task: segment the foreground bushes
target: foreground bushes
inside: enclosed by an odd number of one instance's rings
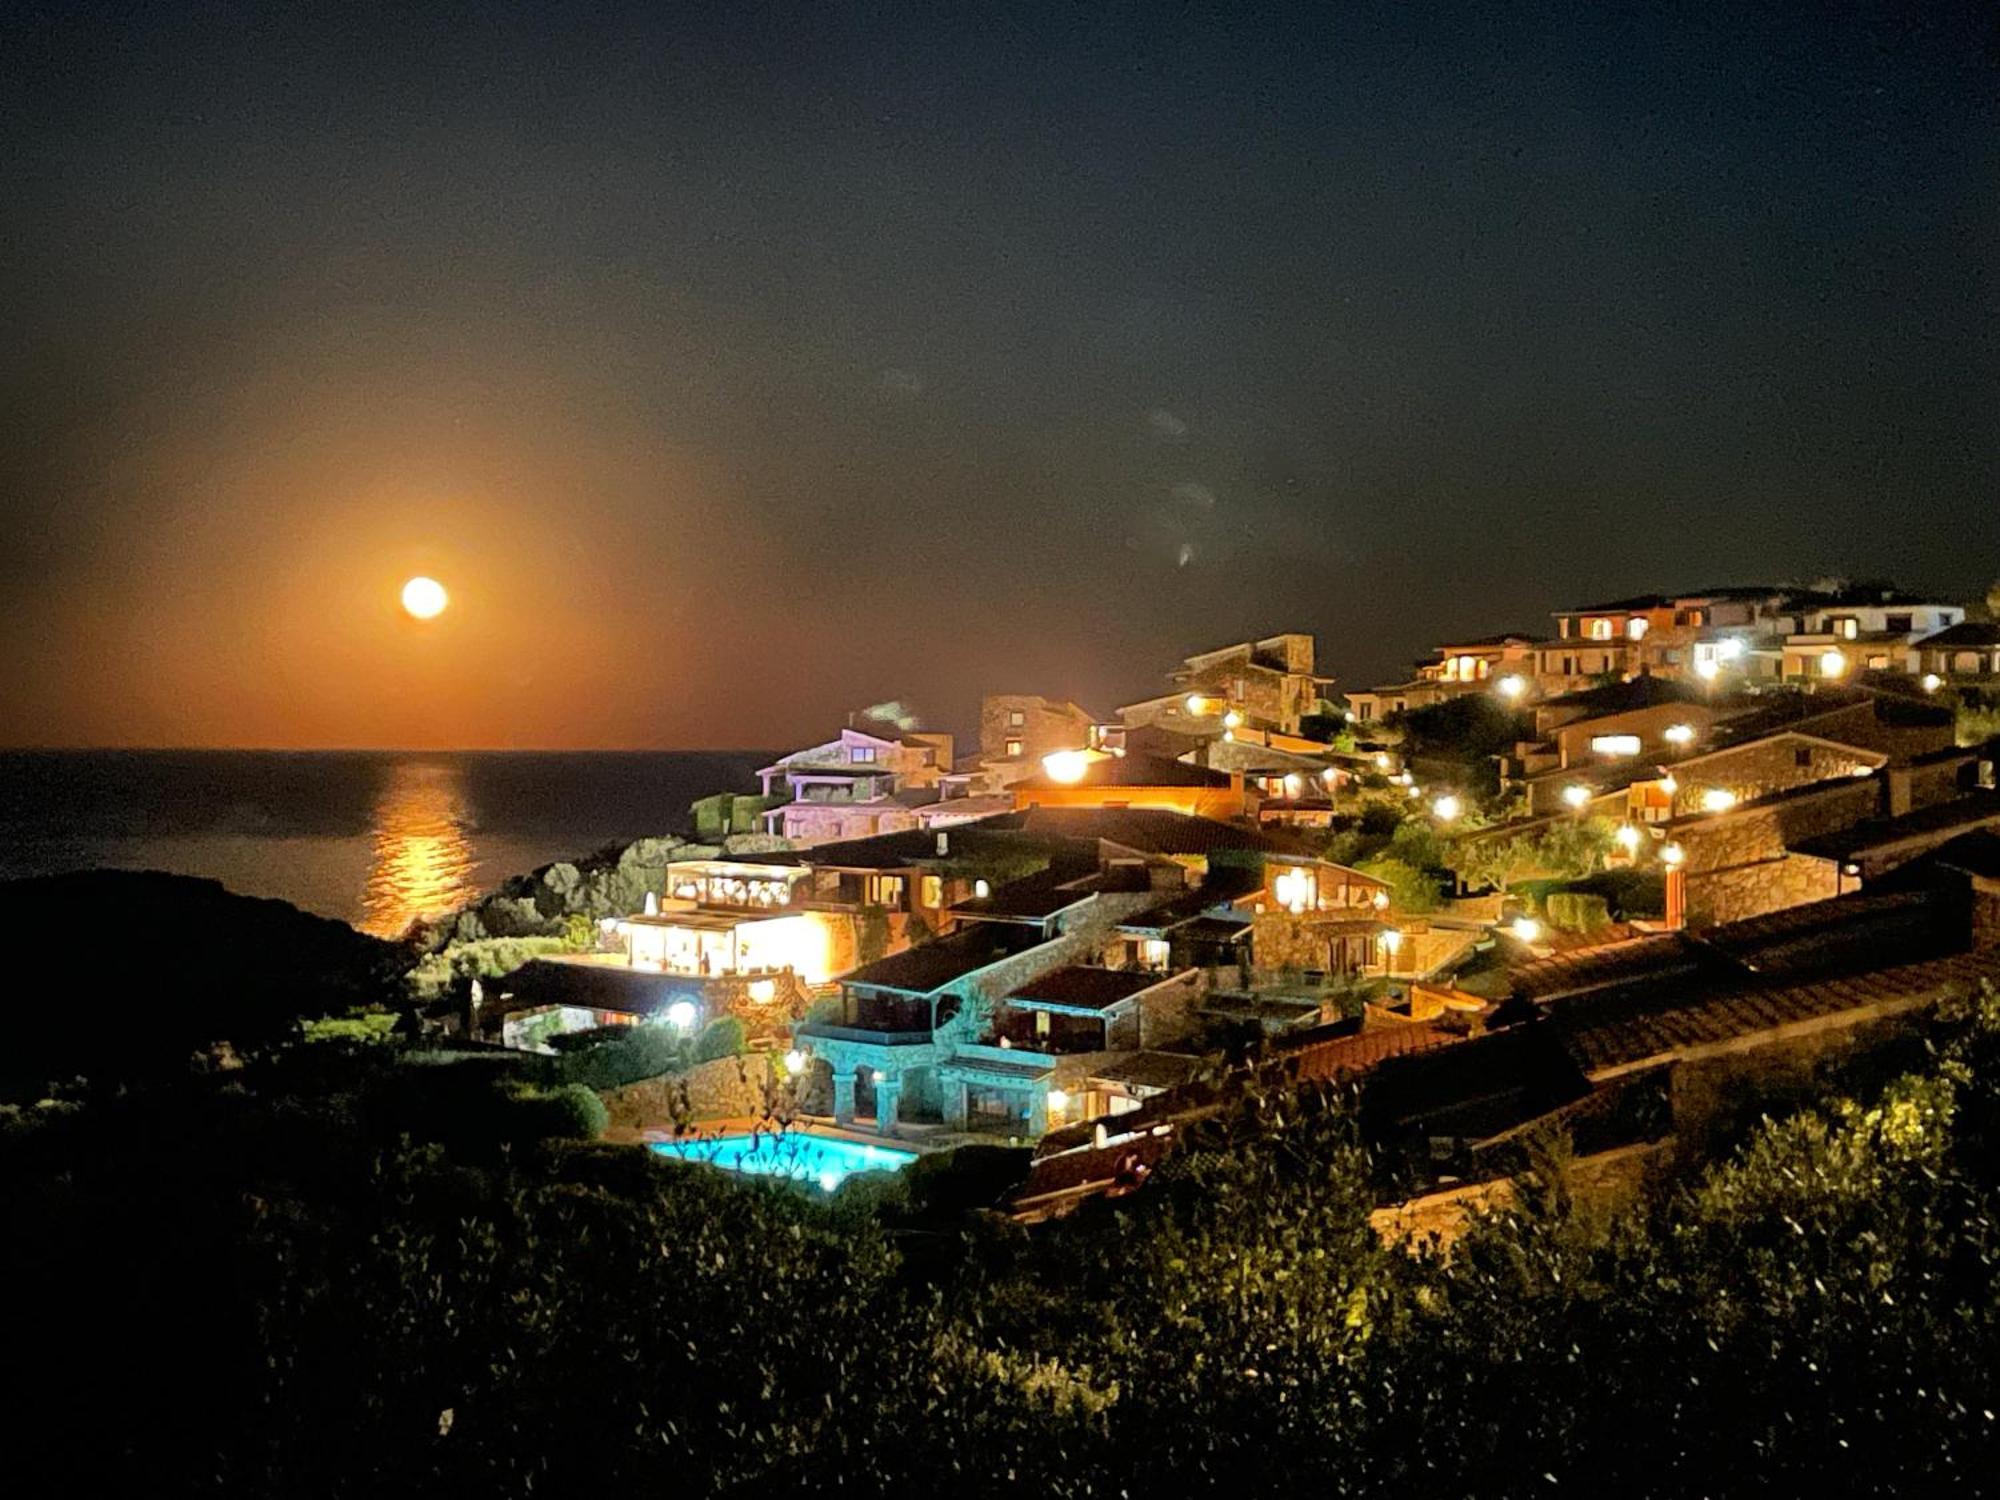
[[[1145,1191],[1031,1232],[985,1217],[906,1217],[979,1199],[988,1158],[937,1166],[882,1199],[894,1221],[845,1201],[663,1164],[635,1151],[524,1140],[483,1153],[419,1129],[372,1094],[368,1058],[67,1113],[0,1139],[15,1232],[0,1242],[0,1271],[19,1290],[10,1347],[32,1378],[12,1409],[11,1471],[69,1494],[117,1488],[294,1495],[956,1492],[1060,1495],[1615,1495],[1977,1493],[1992,1482],[1999,1391],[2000,1002],[1991,997],[1940,1025],[1927,1063],[1884,1090],[1763,1125],[1736,1155],[1610,1221],[1573,1201],[1561,1142],[1537,1151],[1519,1205],[1484,1222],[1446,1259],[1387,1251],[1368,1226],[1370,1165],[1343,1098],[1321,1092],[1259,1099],[1196,1130]],[[96,1328],[114,1328],[119,1388],[146,1393],[115,1415],[77,1393],[101,1388],[111,1350]]]

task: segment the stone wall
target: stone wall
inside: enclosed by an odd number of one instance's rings
[[[1433,1242],[1447,1250],[1477,1215],[1513,1205],[1517,1190],[1511,1177],[1433,1193],[1375,1210],[1369,1217],[1378,1234],[1390,1245],[1402,1244],[1414,1250]],[[1672,1142],[1658,1142],[1626,1146],[1574,1160],[1570,1172],[1570,1188],[1582,1210],[1597,1216],[1607,1215],[1631,1203],[1666,1161]]]
[[[1806,856],[1784,854],[1773,858],[1687,876],[1687,920],[1691,926],[1701,927],[1736,921],[1839,895],[1839,869],[1834,862]]]
[[[1875,755],[1858,756],[1847,748],[1794,737],[1773,737],[1699,759],[1676,773],[1680,784],[1676,799],[1677,812],[1689,812],[1699,808],[1701,793],[1710,788],[1725,788],[1745,801],[1798,787],[1856,777],[1857,770],[1874,766]]]
[[[1817,835],[1844,830],[1878,813],[1881,790],[1872,777],[1832,781],[1820,788],[1777,803],[1691,819],[1670,826],[1669,836],[1682,846],[1689,875],[1778,857],[1795,843]]]
[[[613,1128],[642,1129],[650,1128],[671,1129],[677,1121],[760,1116],[765,1110],[766,1084],[772,1078],[770,1053],[748,1053],[696,1065],[685,1072],[646,1080],[602,1093]]]

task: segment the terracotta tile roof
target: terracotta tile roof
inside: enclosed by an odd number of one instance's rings
[[[2000,622],[1965,621],[1915,642],[1919,647],[1988,647],[2000,645]]]
[[[1829,976],[1805,983],[1777,984],[1753,981],[1688,993],[1649,985],[1603,991],[1556,1002],[1549,1009],[1549,1023],[1580,1066],[1593,1076],[1787,1027],[1804,1025],[1853,1012],[1875,1010],[1890,1012],[1931,1003],[1953,988],[1968,986],[2000,969],[2000,957],[1974,952],[1929,959],[1845,976]]]
[[[1186,1084],[1201,1074],[1209,1065],[1208,1059],[1184,1054],[1155,1051],[1140,1051],[1120,1061],[1097,1068],[1091,1074],[1092,1078],[1129,1087],[1162,1090]]]
[[[1296,1082],[1356,1078],[1391,1058],[1464,1041],[1462,1036],[1440,1030],[1426,1023],[1410,1023],[1336,1035],[1324,1035],[1334,1028],[1319,1028],[1284,1039],[1272,1062]],[[1353,1023],[1337,1023],[1349,1028]]]
[[[1792,852],[1835,860],[1851,859],[1874,850],[1890,849],[1902,843],[1945,839],[2000,821],[2000,792],[1977,791],[1955,800],[1921,808],[1897,817],[1871,819],[1850,828],[1794,842],[1789,846]]]
[[[1010,1206],[1015,1213],[1037,1218],[1052,1210],[1061,1212],[1086,1198],[1134,1191],[1177,1143],[1172,1131],[1164,1134],[1145,1134],[1101,1148],[1087,1147],[1037,1158],[1026,1181],[1011,1195]],[[1102,1121],[1109,1133],[1119,1128],[1113,1121]]]

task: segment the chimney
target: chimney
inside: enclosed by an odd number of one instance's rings
[[[658,894],[649,890],[645,895],[644,902],[644,914],[650,916],[658,915],[660,910]]]
[[[938,831],[936,835],[935,847],[937,857],[947,857],[949,853],[949,834],[945,831]]]

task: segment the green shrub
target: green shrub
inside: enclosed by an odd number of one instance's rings
[[[616,1089],[640,1081],[683,1071],[693,1059],[688,1042],[669,1026],[644,1024],[638,1026],[606,1028],[575,1034],[554,1043],[562,1054],[551,1065],[548,1075],[553,1081],[579,1084],[594,1090]]]
[[[418,999],[438,999],[458,981],[474,978],[491,979],[503,977],[536,958],[569,950],[568,937],[496,937],[451,945],[439,952],[427,955],[408,973],[407,981]]]
[[[373,1011],[339,1017],[324,1017],[304,1023],[303,1040],[309,1043],[340,1041],[363,1043],[384,1043],[392,1036],[398,1017],[389,1011]]]
[[[739,1055],[746,1050],[747,1040],[745,1028],[741,1020],[732,1016],[722,1016],[709,1022],[694,1041],[693,1061],[699,1063]]]
[[[1443,904],[1443,884],[1436,872],[1416,868],[1394,857],[1384,856],[1365,861],[1354,868],[1389,885],[1393,908],[1401,912],[1418,913],[1436,910]]]
[[[1590,932],[1609,924],[1611,919],[1606,901],[1602,895],[1573,891],[1551,892],[1546,903],[1548,917],[1551,924],[1561,929],[1579,932]]]
[[[608,1109],[594,1091],[580,1083],[571,1082],[544,1088],[516,1085],[502,1088],[497,1120],[499,1139],[517,1145],[558,1138],[596,1139],[609,1126]]]

